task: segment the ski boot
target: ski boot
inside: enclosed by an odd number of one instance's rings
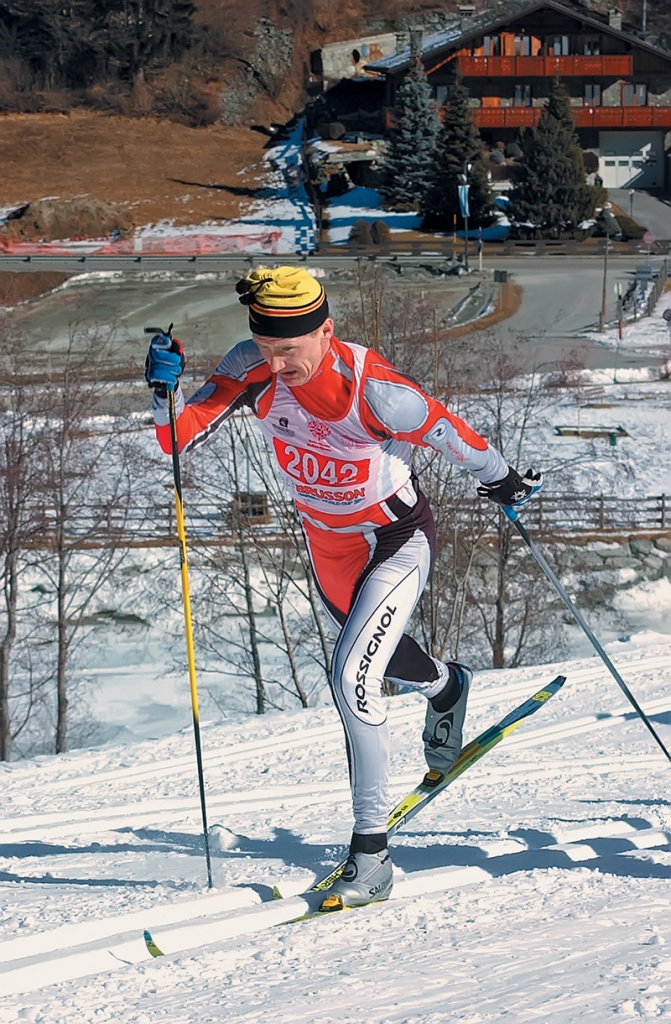
[[[449,674],[445,687],[434,697],[429,699],[426,713],[425,726],[422,736],[425,750],[425,757],[429,770],[427,780],[434,772],[442,777],[448,772],[459,756],[462,746],[462,735],[469,689],[473,674],[467,666],[456,663],[447,663],[446,668]]]
[[[341,874],[329,888],[319,908],[319,912],[331,912],[341,910],[346,907],[358,907],[374,902],[386,900],[390,895],[393,883],[393,869],[387,846],[375,853],[351,852]]]

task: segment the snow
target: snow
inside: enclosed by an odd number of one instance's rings
[[[378,191],[370,187],[355,186],[341,196],[330,198],[326,206],[325,219],[327,226],[326,235],[330,244],[342,244],[347,241],[352,227],[357,220],[366,220],[371,223],[381,219],[386,223],[392,233],[419,230],[422,218],[419,214],[411,212],[397,212],[383,209],[381,198]],[[506,238],[508,233],[509,221],[504,211],[508,200],[498,196],[495,200],[497,223],[479,233],[478,229],[469,230],[469,237],[475,239],[481,234],[482,238],[488,240]],[[456,233],[456,237],[463,238],[465,233],[461,230]],[[434,236],[440,238],[446,237],[439,233]]]
[[[600,343],[609,348],[643,353],[661,358],[665,355],[667,359],[671,359],[671,327],[663,318],[664,312],[671,307],[671,296],[668,291],[662,293],[655,305],[651,317],[645,317],[635,322],[630,322],[623,325],[622,338],[620,339],[617,324],[608,324],[603,333],[593,332],[586,335],[592,340]]]
[[[344,856],[351,826],[342,732],[332,707],[203,720],[202,735],[214,889],[207,889],[191,728],[164,734],[147,695],[164,698],[159,653],[154,664],[131,672],[122,698],[136,735],[143,721],[146,739],[2,765],[3,799],[0,876],[4,898],[0,912],[0,1021],[196,1024],[255,1021],[393,1024],[525,1021],[565,1024],[582,1020],[588,1005],[594,1020],[671,1020],[669,880],[671,876],[671,812],[667,795],[669,765],[596,656],[527,669],[477,672],[466,725],[469,739],[560,672],[569,678],[561,693],[438,798],[392,841],[397,881],[389,903],[290,925],[305,905],[298,895]],[[648,631],[609,645],[608,652],[666,743],[671,746],[670,636]],[[393,737],[394,798],[399,798],[422,777],[422,702],[415,695],[387,698]],[[667,580],[649,594],[628,594],[645,619]],[[165,956],[153,960],[142,940],[146,927]],[[187,681],[180,679],[182,707],[189,705]],[[278,885],[286,899],[273,901],[271,886]]]
[[[374,189],[357,186],[341,196],[332,198],[328,201],[328,240],[332,245],[347,242],[353,224],[360,219],[367,220],[371,223],[379,219],[384,220],[392,232],[413,230],[419,227],[421,219],[420,215],[410,212],[397,213],[390,211],[383,211],[379,193]]]

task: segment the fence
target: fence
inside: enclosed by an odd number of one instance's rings
[[[524,509],[524,523],[530,530],[558,540],[561,535],[603,537],[641,533],[650,534],[671,533],[671,496],[664,495],[629,498],[606,496],[568,495],[563,497],[539,495]],[[162,503],[149,506],[80,506],[68,516],[65,531],[66,541],[74,547],[91,548],[106,546],[153,547],[173,544],[176,533],[173,503]],[[232,545],[235,540],[232,530],[233,519],[241,520],[240,502],[219,503],[189,502],[187,497],[185,508],[186,529],[190,542],[199,545]],[[475,519],[489,521],[493,529],[496,519],[496,509],[482,500],[475,499],[448,505],[446,515],[457,527],[468,528]],[[32,522],[32,547],[49,548],[54,546],[56,518],[53,510],[43,507],[35,510]],[[271,508],[270,514],[256,515],[253,510],[247,523],[261,543],[274,544],[284,539],[284,533]]]
[[[317,253],[320,258],[344,257],[367,260],[384,259],[423,258],[428,261],[439,258],[448,261],[457,261],[461,259],[464,249],[463,231],[456,240],[452,237],[415,239],[399,241],[392,240],[373,245],[360,245],[350,242],[345,246],[321,244]],[[482,240],[484,256],[491,262],[492,258],[523,255],[546,256],[602,256],[606,245],[606,237],[592,237],[582,241],[577,239],[488,239],[484,236]],[[640,239],[624,240],[610,238],[607,243],[610,256],[641,254],[644,244]],[[656,258],[667,255],[671,247],[671,239],[658,239],[654,242],[652,255]],[[476,246],[478,242],[477,231],[472,229],[469,233],[469,243]]]
[[[651,316],[658,300],[666,286],[668,271],[667,259],[663,259],[658,271],[652,279],[652,286],[646,300],[646,305],[644,315]]]

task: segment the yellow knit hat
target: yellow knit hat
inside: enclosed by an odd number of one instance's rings
[[[317,330],[329,315],[329,310],[325,292],[321,284],[304,268],[281,266],[273,269],[257,267],[235,285],[241,303],[249,307],[249,328],[255,334],[275,338],[299,337]]]

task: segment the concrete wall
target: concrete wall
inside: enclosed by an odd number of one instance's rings
[[[365,75],[364,66],[369,62],[385,56],[390,56],[396,52],[396,33],[388,33],[378,35],[356,38],[328,45],[321,50],[322,69],[324,78],[337,80]]]

